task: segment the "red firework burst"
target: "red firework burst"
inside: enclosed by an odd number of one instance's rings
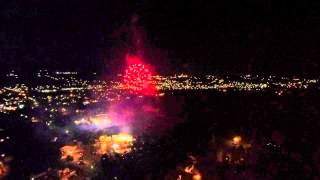
[[[142,64],[143,63],[140,63],[136,64],[132,64],[126,69],[124,77],[124,81],[127,88],[134,91],[143,91],[149,89],[151,85],[151,74],[146,65]]]

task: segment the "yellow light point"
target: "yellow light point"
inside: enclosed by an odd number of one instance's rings
[[[236,136],[234,137],[233,138],[233,144],[238,145],[240,144],[242,140],[241,136]]]

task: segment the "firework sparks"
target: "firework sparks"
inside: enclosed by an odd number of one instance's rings
[[[98,138],[95,145],[97,148],[97,154],[101,155],[106,154],[110,155],[110,154],[114,153],[121,154],[121,155],[129,153],[132,149],[131,148],[135,140],[133,136],[129,134],[123,133],[119,133],[121,134],[110,135],[112,136],[103,135]]]
[[[151,74],[144,64],[140,63],[138,64],[134,64],[130,65],[126,71],[125,70],[124,81],[126,84],[127,88],[136,91],[140,91],[147,88],[151,80]]]
[[[124,80],[125,87],[130,90],[134,92],[136,92],[147,95],[151,95],[155,89],[154,85],[152,83],[152,74],[150,70],[147,65],[143,63],[143,62],[139,57],[133,56],[127,56],[128,67],[125,71]]]

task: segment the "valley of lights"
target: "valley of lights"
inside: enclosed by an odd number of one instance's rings
[[[134,147],[139,140],[137,132],[142,133],[146,126],[142,122],[138,128],[132,124],[139,122],[141,117],[147,117],[145,113],[137,119],[132,115],[140,111],[150,111],[152,115],[161,111],[157,108],[142,106],[139,110],[139,106],[132,102],[137,101],[143,101],[149,97],[163,98],[177,92],[202,91],[215,91],[222,94],[226,92],[254,92],[258,93],[269,92],[275,96],[285,96],[296,90],[319,90],[319,79],[289,78],[270,76],[264,77],[260,76],[246,75],[234,78],[210,75],[202,76],[179,74],[168,76],[154,75],[146,64],[141,61],[128,65],[124,75],[120,74],[114,80],[82,80],[77,72],[52,72],[44,71],[38,72],[36,77],[41,83],[35,84],[16,81],[22,76],[12,75],[7,78],[14,78],[16,83],[0,87],[0,112],[7,121],[19,119],[27,123],[31,123],[36,127],[47,127],[50,131],[50,143],[56,144],[59,148],[60,152],[59,168],[49,170],[36,174],[30,175],[30,179],[40,179],[52,173],[61,179],[68,179],[83,176],[89,176],[98,169],[101,158],[114,159],[118,157],[123,158],[129,157],[141,147]],[[195,180],[204,179],[204,174],[194,161],[192,164],[183,165],[177,170],[179,174],[174,178],[179,179],[189,178]],[[216,162],[234,164],[245,162],[243,155],[237,159],[233,153],[221,150]],[[0,167],[0,178],[5,177],[9,171],[11,162],[7,160],[7,152],[1,152]],[[250,149],[251,145],[244,143],[241,136],[237,135],[227,141],[228,148],[243,146],[245,150]],[[126,105],[121,105],[115,110],[111,108],[116,104],[120,104],[124,102],[130,102],[132,107],[137,109],[126,109]],[[11,143],[9,136],[6,135],[0,138],[0,144]],[[268,143],[268,147],[278,148],[281,146]],[[0,129],[1,132],[6,130]]]

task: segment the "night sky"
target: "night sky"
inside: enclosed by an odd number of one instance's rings
[[[112,73],[114,69],[119,69],[119,65],[124,61],[119,54],[123,52],[121,48],[126,39],[115,38],[113,34],[123,27],[128,26],[131,18],[136,13],[140,18],[138,24],[145,32],[146,38],[145,44],[149,51],[156,52],[155,59],[149,57],[149,63],[153,64],[160,73],[173,73],[179,71],[198,73],[249,73],[314,76],[319,74],[320,42],[320,3],[315,4],[300,2],[283,3],[279,1],[262,0],[228,1],[220,1],[208,3],[197,1],[191,3],[166,0],[152,1],[97,0],[79,1],[71,0],[65,1],[11,0],[2,2],[0,8],[1,25],[0,30],[0,59],[2,71],[8,71],[13,68],[22,72],[29,72],[41,68],[84,71],[95,71],[107,73]]]

